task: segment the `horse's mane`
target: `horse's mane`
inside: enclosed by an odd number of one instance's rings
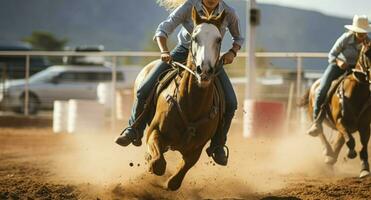
[[[169,11],[173,10],[184,3],[187,0],[157,0],[157,3],[161,6],[165,8],[165,9]]]

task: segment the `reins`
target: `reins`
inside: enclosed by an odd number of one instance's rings
[[[220,69],[224,63],[223,64],[223,59],[220,59],[220,55],[221,45],[222,44],[218,45],[218,56],[216,60],[216,62],[214,66],[215,70],[213,72],[212,76],[215,77],[219,75],[220,71]],[[181,63],[175,61],[171,61],[170,64],[175,67],[177,66],[180,67],[189,72],[194,76],[197,78],[198,78],[198,74],[196,74],[194,70],[193,70],[189,67]],[[194,40],[192,36],[191,39],[191,41],[189,49],[192,59],[192,63],[195,67],[196,66],[195,61],[196,59],[193,51],[191,50],[194,48],[192,48]]]
[[[191,69],[185,65],[181,63],[175,61],[171,61],[170,63],[173,67],[177,67],[177,66],[182,68],[189,72],[194,76],[197,77],[197,74]],[[215,73],[214,71],[213,76],[218,76],[220,72],[221,66],[223,64],[223,60],[219,60],[219,64],[218,62],[216,69],[220,69],[219,70],[215,70]]]
[[[177,66],[182,68],[186,70],[192,74],[192,75],[196,76],[196,73],[188,67],[184,65],[181,63],[174,61],[172,61],[171,64],[176,67]]]

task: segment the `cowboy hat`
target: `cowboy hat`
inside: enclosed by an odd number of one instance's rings
[[[368,21],[368,19],[366,15],[360,15],[362,16],[355,15],[353,18],[353,24],[351,25],[345,25],[344,27],[354,32],[361,33],[366,33],[371,32],[371,26]]]

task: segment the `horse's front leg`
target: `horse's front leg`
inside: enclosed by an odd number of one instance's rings
[[[149,172],[153,173],[156,175],[161,176],[165,173],[166,167],[166,162],[163,155],[164,151],[160,136],[160,132],[156,129],[154,129],[149,132],[150,135],[148,136],[147,143],[148,152],[149,154],[146,159],[149,163]]]
[[[368,144],[370,137],[370,126],[371,125],[367,124],[362,127],[359,130],[360,137],[362,148],[360,152],[361,165],[361,169],[360,178],[363,178],[370,175],[370,169],[368,159]]]
[[[323,146],[323,153],[326,158],[325,157],[325,162],[328,164],[334,164],[336,161],[334,157],[334,153],[332,148],[326,137],[323,132],[318,135],[318,136]]]
[[[337,132],[337,137],[333,145],[333,154],[326,157],[326,161],[325,162],[330,165],[334,165],[337,162],[339,154],[342,148],[345,143],[345,140],[343,136],[340,132]]]
[[[168,179],[167,186],[167,188],[174,191],[175,190],[179,189],[184,178],[186,174],[193,165],[199,160],[203,147],[203,146],[193,151],[188,153],[189,154],[184,154],[180,165],[176,173]]]
[[[346,146],[347,144],[348,150],[347,157],[351,159],[354,159],[357,155],[357,153],[355,149],[355,140],[352,134],[347,131],[345,127],[340,123],[341,119],[339,119],[337,124],[336,126],[338,130],[343,136],[345,140]]]

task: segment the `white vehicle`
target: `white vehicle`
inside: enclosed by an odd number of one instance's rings
[[[108,82],[112,81],[112,69],[108,67],[84,66],[52,66],[30,77],[29,82],[29,114],[35,114],[40,109],[51,109],[55,100],[84,99],[92,100],[97,99],[97,85],[102,82]],[[1,107],[5,109],[11,109],[17,112],[24,112],[25,84],[25,80],[15,80],[7,82],[3,85],[0,85],[0,90],[3,90],[0,94]],[[137,75],[140,71],[141,67],[117,67],[117,88],[132,88]]]

